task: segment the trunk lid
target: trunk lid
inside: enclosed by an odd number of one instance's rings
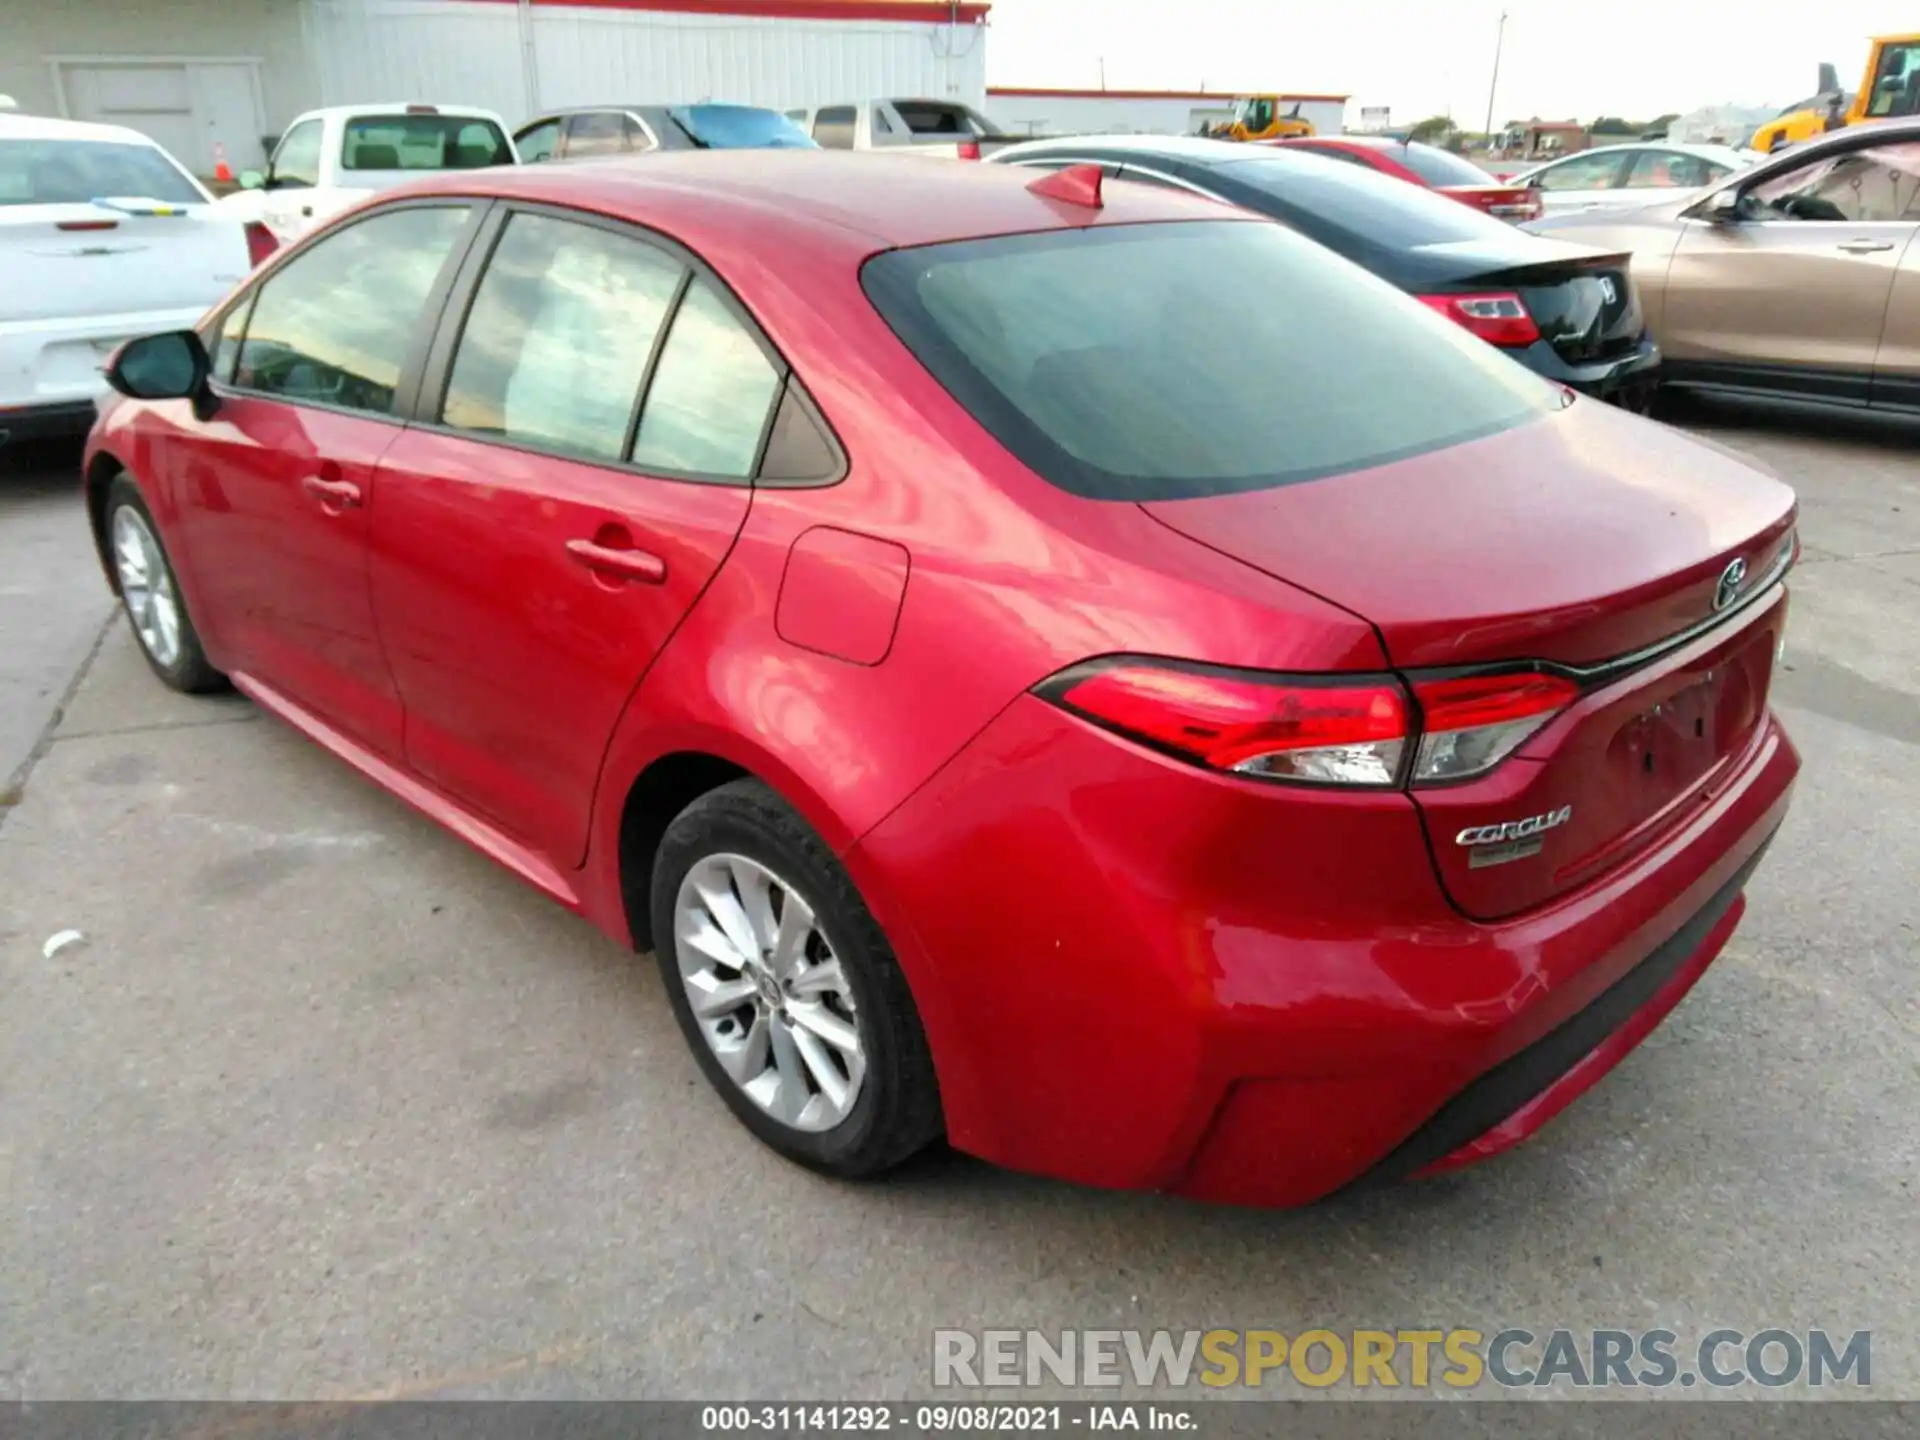
[[[1557,414],[1481,440],[1343,476],[1246,493],[1145,504],[1147,512],[1181,534],[1340,605],[1374,624],[1392,663],[1404,673],[1518,661],[1587,672],[1585,693],[1504,762],[1474,780],[1414,788],[1442,883],[1464,914],[1490,920],[1538,905],[1627,859],[1679,823],[1753,737],[1764,713],[1784,603],[1757,598],[1792,545],[1793,493],[1729,452],[1596,403],[1577,402]],[[1462,835],[1540,818],[1552,820],[1503,845]],[[1716,593],[1736,560],[1748,574],[1716,626]],[[1697,631],[1698,637],[1668,650],[1675,637]]]
[[[242,221],[211,204],[168,204],[139,197],[117,197],[89,202],[0,206],[0,267],[10,276],[8,320],[79,319],[209,307],[248,273],[250,266]]]
[[[1561,253],[1534,263],[1504,264],[1455,278],[1448,288],[1460,290],[1510,290],[1516,292],[1546,340],[1565,361],[1581,366],[1629,353],[1637,347],[1646,328],[1630,273],[1630,256],[1563,247]],[[1454,245],[1429,248],[1456,251]]]

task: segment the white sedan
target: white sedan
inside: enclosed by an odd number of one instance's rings
[[[169,154],[140,133],[119,127],[0,113],[0,330],[0,444],[36,435],[85,432],[95,416],[94,400],[106,387],[99,368],[122,341],[136,336],[189,327],[232,288],[274,244],[265,231],[219,210],[201,184]]]
[[[1754,163],[1752,153],[1720,145],[1643,142],[1596,147],[1513,175],[1510,182],[1536,188],[1547,215],[1601,207],[1652,203],[1678,197],[1680,192],[1700,189]]]

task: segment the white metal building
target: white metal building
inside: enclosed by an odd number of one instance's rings
[[[986,89],[985,114],[1010,134],[1083,134],[1102,133],[1195,134],[1204,127],[1230,119],[1235,96],[1230,93],[1192,91],[1045,89],[994,87]],[[1320,134],[1342,132],[1347,96],[1323,94],[1284,94],[1279,97],[1283,110],[1299,104],[1301,117],[1311,121]]]
[[[484,105],[516,123],[547,107],[608,102],[675,103],[714,99],[787,108],[882,96],[949,97],[980,108],[985,98],[986,2],[953,0],[420,0],[4,0],[8,12],[0,55],[0,88],[25,112],[125,124],[149,134],[198,171],[212,174],[218,144],[235,170],[263,165],[267,146],[293,116],[316,105],[402,99]]]

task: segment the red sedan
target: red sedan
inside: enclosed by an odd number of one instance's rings
[[[185,692],[229,684],[611,935],[655,953],[693,1056],[737,1117],[786,1156],[842,1176],[875,1174],[940,1137],[995,1162],[1085,1182],[1275,1204],[1460,1163],[1514,1144],[1592,1084],[1681,999],[1727,940],[1800,763],[1767,704],[1796,546],[1792,492],[1722,451],[1547,383],[1425,307],[1283,227],[1171,190],[1058,173],[813,153],[746,152],[460,173],[382,196],[275,256],[198,328],[124,347],[84,462],[88,509],[107,575],[156,674]]]
[[[1402,142],[1379,136],[1347,135],[1307,137],[1261,143],[1305,149],[1337,159],[1350,161],[1437,192],[1514,224],[1540,219],[1544,210],[1539,195],[1527,186],[1503,183],[1463,158],[1441,148],[1419,142]]]

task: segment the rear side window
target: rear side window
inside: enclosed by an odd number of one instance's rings
[[[630,148],[626,118],[623,113],[607,111],[572,115],[568,120],[565,153],[568,159],[622,153]]]
[[[492,121],[454,116],[406,114],[349,119],[344,127],[341,167],[349,171],[427,171],[472,169],[512,163],[505,134]]]
[[[1559,408],[1560,392],[1521,366],[1378,279],[1278,225],[1210,221],[1058,230],[887,252],[866,263],[862,283],[876,308],[943,386],[1018,458],[1059,487],[1089,498],[1135,501],[1176,499],[1266,488],[1381,464],[1507,429]]]
[[[0,139],[0,206],[83,203],[103,197],[153,199],[172,204],[206,204],[206,197],[158,149],[140,144],[46,139]]]
[[[323,123],[317,119],[296,124],[283,137],[272,159],[271,172],[274,185],[284,188],[305,187],[310,188],[318,185],[323,138]]]
[[[232,380],[238,387],[272,396],[375,414],[390,414],[401,370],[420,327],[426,301],[469,216],[466,207],[436,206],[398,209],[376,214],[324,237],[274,271],[258,289]]]
[[[1429,185],[1437,187],[1495,184],[1487,172],[1464,158],[1438,147],[1414,142],[1389,153]]]
[[[667,342],[646,395],[632,459],[641,468],[745,479],[752,473],[781,376],[756,341],[706,281],[696,280],[674,317]]]
[[[447,426],[598,461],[620,461],[647,364],[686,269],[677,259],[640,241],[596,227],[534,214],[511,217],[475,294],[455,356],[441,417]]]
[[[811,138],[822,148],[852,149],[856,141],[856,110],[851,106],[822,108],[815,116]]]

